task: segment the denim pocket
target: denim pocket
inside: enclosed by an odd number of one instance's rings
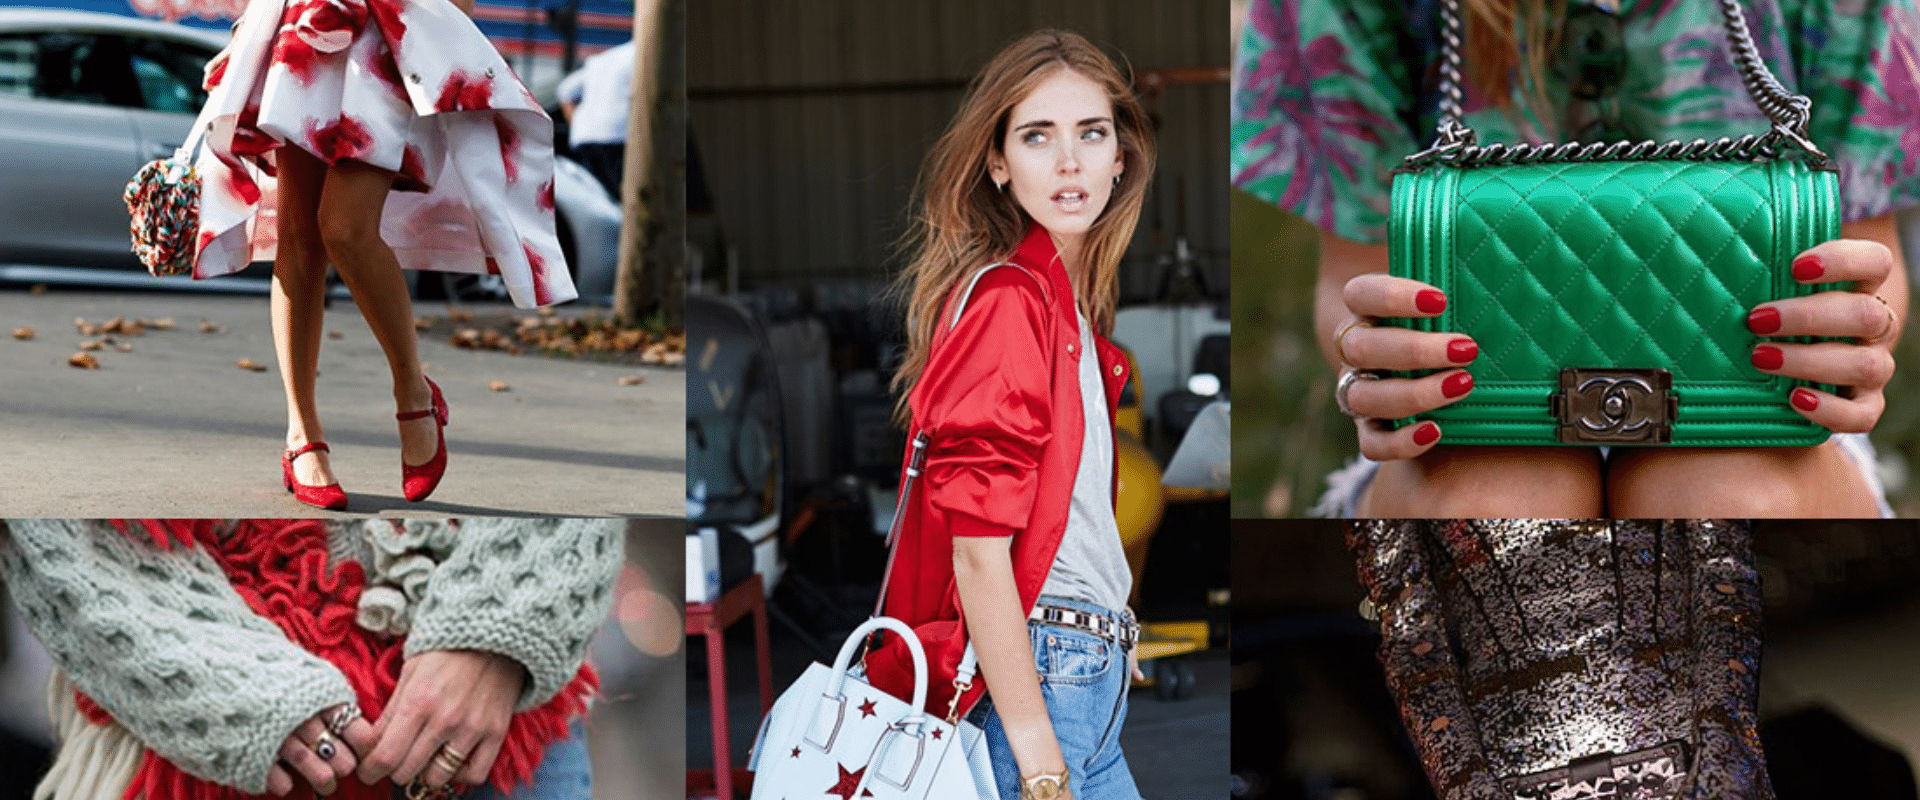
[[[1032,631],[1036,667],[1043,683],[1076,684],[1090,684],[1098,682],[1111,669],[1115,647],[1103,638],[1086,632],[1050,626],[1033,626]]]

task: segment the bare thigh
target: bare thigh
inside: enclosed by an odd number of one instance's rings
[[[1390,518],[1590,518],[1604,515],[1601,468],[1597,452],[1593,448],[1440,446],[1415,459],[1383,462],[1356,506],[1360,516]]]
[[[284,146],[273,152],[276,180],[275,212],[279,249],[292,251],[297,256],[306,256],[310,260],[319,260],[324,269],[325,254],[320,235],[319,219],[322,194],[329,166],[315,156],[295,146]]]
[[[340,261],[366,257],[368,250],[385,248],[380,239],[380,223],[395,173],[355,160],[343,160],[327,168],[324,189],[319,198],[318,210],[320,230],[339,270]]]
[[[1615,450],[1606,474],[1608,502],[1614,516],[1634,518],[1764,517],[1820,517],[1871,518],[1879,516],[1877,498],[1856,464],[1832,441],[1813,447],[1749,448],[1684,448]]]

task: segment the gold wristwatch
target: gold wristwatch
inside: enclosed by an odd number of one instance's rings
[[[1058,773],[1041,773],[1022,779],[1020,794],[1021,800],[1054,800],[1063,796],[1067,792],[1069,783],[1069,773],[1063,771]]]

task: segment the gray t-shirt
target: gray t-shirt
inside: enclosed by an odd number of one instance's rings
[[[1118,613],[1126,606],[1133,580],[1124,552],[1113,507],[1114,440],[1099,363],[1089,323],[1082,314],[1079,318],[1081,341],[1078,351],[1080,395],[1085,419],[1081,459],[1072,490],[1070,512],[1062,541],[1041,594],[1089,602]]]

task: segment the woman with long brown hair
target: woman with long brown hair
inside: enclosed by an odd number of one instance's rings
[[[965,714],[984,728],[1001,797],[1138,798],[1118,743],[1137,625],[1124,606],[1132,584],[1115,521],[1112,411],[1126,376],[1125,357],[1105,336],[1113,326],[1118,262],[1132,236],[1154,164],[1152,131],[1123,74],[1097,47],[1073,33],[1043,29],[1009,44],[975,77],[951,125],[934,145],[921,175],[909,266],[900,281],[908,300],[909,347],[894,384],[902,393],[898,419],[926,442],[923,475],[905,507],[884,612],[916,627],[932,671],[928,710],[943,716]],[[869,673],[880,687],[904,691],[912,676],[904,646],[895,641],[868,658]],[[982,682],[955,685],[956,667],[971,642]]]

